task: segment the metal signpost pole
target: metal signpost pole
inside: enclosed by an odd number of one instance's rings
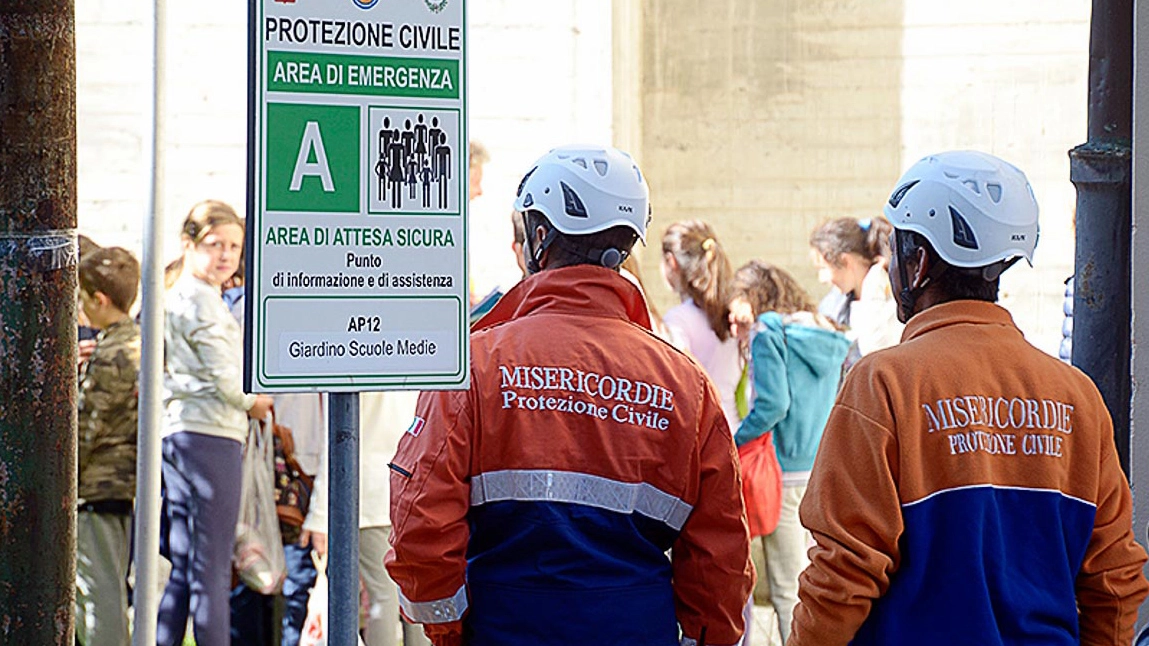
[[[465,0],[347,0],[315,2],[249,0],[249,166],[245,359],[245,382],[251,393],[329,392],[330,523],[329,528],[329,627],[333,646],[354,646],[358,620],[359,392],[392,390],[465,389],[469,386],[469,312],[467,262],[468,139]]]
[[[329,423],[328,456],[330,490],[329,501],[329,529],[328,558],[330,643],[334,646],[353,646],[357,643],[359,586],[358,541],[359,517],[359,393],[330,393],[329,398]]]
[[[133,590],[133,607],[134,617],[132,643],[136,646],[150,646],[156,643],[158,592],[161,442],[164,299],[162,245],[163,227],[160,203],[161,186],[157,176],[157,169],[162,159],[162,139],[160,131],[163,90],[165,0],[155,0],[154,5],[153,38],[153,103],[147,115],[151,127],[146,127],[145,163],[150,174],[148,211],[145,215],[141,278],[141,333],[140,398],[138,411],[137,478],[134,549],[135,583]]]

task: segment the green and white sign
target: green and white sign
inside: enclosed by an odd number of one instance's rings
[[[252,12],[249,190],[246,381],[253,392],[347,391],[466,388],[469,384],[467,241],[467,161],[465,0],[255,0]]]

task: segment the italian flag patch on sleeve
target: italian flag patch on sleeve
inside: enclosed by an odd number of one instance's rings
[[[406,432],[414,437],[418,437],[422,431],[425,425],[425,421],[423,418],[416,416],[409,427]]]

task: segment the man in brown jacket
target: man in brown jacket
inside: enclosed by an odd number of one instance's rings
[[[800,515],[816,539],[810,566],[802,575],[789,645],[806,645],[1130,644],[1138,607],[1149,589],[1142,572],[1147,554],[1133,539],[1131,492],[1118,463],[1110,417],[1095,386],[1084,374],[1029,345],[1007,311],[996,305],[999,274],[1022,257],[1031,260],[1038,233],[1037,206],[1024,173],[999,159],[976,152],[948,152],[925,158],[903,175],[884,212],[895,228],[890,278],[906,328],[900,345],[863,358],[848,375],[829,419]]]

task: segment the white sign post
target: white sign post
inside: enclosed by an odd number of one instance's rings
[[[253,0],[249,163],[248,288],[246,381],[252,392],[357,392],[366,390],[467,388],[469,377],[467,243],[468,166],[464,0]]]
[[[249,101],[249,153],[245,381],[252,392],[329,391],[329,578],[328,643],[351,646],[358,640],[359,392],[365,390],[466,388],[469,384],[467,241],[468,146],[466,108],[465,0],[249,0],[251,93]]]

